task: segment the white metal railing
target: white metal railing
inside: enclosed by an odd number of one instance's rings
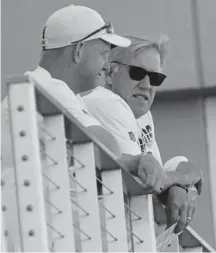
[[[17,208],[11,210],[7,200],[6,187],[13,176],[4,178],[2,182],[2,201],[5,206],[2,210],[3,220],[2,231],[8,231],[3,238],[2,249],[13,251],[68,252],[80,251],[97,252],[107,251],[124,252],[128,251],[135,252],[154,252],[161,250],[157,247],[155,230],[160,231],[161,227],[154,223],[152,196],[146,195],[139,180],[131,176],[117,160],[115,156],[94,136],[85,129],[73,116],[69,108],[64,108],[64,97],[54,93],[44,83],[30,82],[26,76],[13,77],[8,81],[9,101],[11,124],[11,131],[13,143],[14,170],[10,173],[14,174],[16,190],[16,198],[12,201],[17,202]],[[64,121],[65,116],[82,131],[86,137],[85,141],[73,143],[66,150],[66,143]],[[96,166],[97,148],[106,153],[116,164],[116,169],[110,170],[99,168],[101,179],[96,172]],[[184,240],[179,242],[176,235],[170,245],[166,245],[166,238],[164,238],[163,250],[170,251],[186,251],[192,245],[184,245]],[[187,231],[197,242],[196,249],[193,244],[191,249],[211,251],[215,251],[189,227]],[[43,124],[37,124],[37,116],[35,90],[44,96],[43,106],[38,106],[39,110],[43,115]],[[7,217],[16,216],[18,221],[15,227]],[[67,151],[72,161],[68,170]],[[98,195],[97,182],[101,183],[102,189]],[[19,236],[13,236],[12,230],[16,230]],[[38,132],[42,133],[39,141]]]

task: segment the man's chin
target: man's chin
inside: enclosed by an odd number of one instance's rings
[[[134,113],[135,118],[137,119],[141,117],[147,113],[149,109],[150,108],[144,108],[140,110],[136,110]]]

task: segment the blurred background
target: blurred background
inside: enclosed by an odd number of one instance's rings
[[[216,248],[216,182],[216,138],[216,14],[216,0],[210,0],[158,0],[112,0],[106,1],[96,0],[1,0],[2,55],[1,98],[3,99],[6,93],[5,79],[10,74],[21,74],[28,70],[34,69],[39,61],[41,45],[41,36],[44,24],[49,15],[58,9],[70,4],[85,5],[98,11],[106,20],[111,21],[115,28],[115,31],[123,35],[143,35],[158,39],[160,34],[167,34],[170,39],[170,48],[166,64],[165,71],[168,77],[163,86],[158,91],[152,110],[155,123],[156,136],[164,162],[173,156],[184,155],[202,167],[204,172],[205,182],[202,196],[199,198],[197,210],[192,226],[207,242]]]

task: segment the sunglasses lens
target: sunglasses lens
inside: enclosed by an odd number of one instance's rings
[[[131,65],[125,65],[128,66],[129,68],[129,74],[131,79],[135,81],[139,81],[143,80],[146,76],[147,75],[148,75],[150,82],[151,85],[154,86],[160,86],[162,84],[166,77],[167,76],[161,73],[145,71],[147,70],[144,69],[140,67]],[[121,64],[123,63],[119,63]],[[124,65],[126,64],[123,64]]]
[[[141,81],[146,76],[147,72],[143,69],[139,67],[134,66],[130,66],[129,74],[131,79],[137,81]]]
[[[153,86],[160,86],[162,84],[166,77],[164,74],[160,73],[156,73],[152,72],[153,73],[148,73],[149,78],[150,80],[150,84]]]

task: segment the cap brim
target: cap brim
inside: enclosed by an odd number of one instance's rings
[[[111,33],[105,33],[107,34],[103,34],[100,38],[105,41],[115,46],[124,47],[129,47],[131,45],[131,41],[128,39],[118,35]]]

